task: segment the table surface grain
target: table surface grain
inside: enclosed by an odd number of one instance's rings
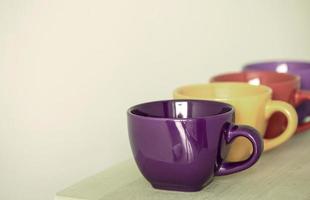
[[[215,177],[214,181],[201,191],[190,193],[166,191],[153,189],[149,183],[144,179],[138,170],[133,160],[129,160],[121,163],[111,168],[79,182],[57,193],[54,200],[115,200],[124,199],[129,200],[133,199],[142,200],[172,199],[183,200],[206,200],[210,199],[215,200],[231,200],[235,199],[242,200],[266,199],[275,200],[310,200],[310,132],[295,135],[295,136],[287,142],[279,147],[263,154],[258,163],[248,170],[236,174],[219,177]]]

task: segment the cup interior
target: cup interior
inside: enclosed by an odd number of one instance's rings
[[[219,115],[231,112],[233,112],[233,108],[231,105],[219,102],[212,101],[196,100],[168,100],[162,101],[152,102],[141,104],[134,106],[128,110],[129,114],[141,117],[162,118],[177,119],[198,118],[202,118]]]
[[[254,63],[246,65],[244,69],[249,70],[270,70],[275,71],[279,73],[285,73],[297,70],[300,71],[306,70],[310,70],[310,62],[294,61],[273,61],[269,62],[262,62]]]
[[[280,84],[289,83],[298,81],[298,77],[293,75],[274,72],[260,71],[248,71],[246,72],[242,72],[225,74],[216,76],[212,79],[212,82],[230,82],[228,81],[235,82],[246,82],[253,85],[259,85],[264,84],[262,85]]]
[[[237,99],[247,97],[256,97],[262,95],[271,94],[271,89],[265,86],[257,86],[244,83],[228,82],[223,83],[217,83],[201,84],[185,86],[179,88],[175,90],[174,95],[182,98],[205,99],[214,99],[218,100],[229,99]]]

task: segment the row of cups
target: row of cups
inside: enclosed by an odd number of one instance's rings
[[[275,148],[291,138],[293,134],[303,132],[310,128],[310,123],[306,119],[310,114],[310,63],[304,62],[296,62],[280,61],[278,62],[264,62],[247,65],[243,68],[243,72],[230,73],[214,76],[209,83],[183,86],[176,89],[173,93],[174,100],[167,100],[143,103],[129,108],[127,113],[128,119],[128,129],[131,147],[136,162],[141,172],[154,188],[181,191],[198,191],[211,182],[214,176],[228,175],[247,169],[257,162],[262,152]]]

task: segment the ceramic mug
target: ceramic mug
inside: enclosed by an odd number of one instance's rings
[[[236,123],[248,125],[253,127],[259,131],[262,137],[264,136],[269,119],[273,113],[280,112],[284,114],[288,120],[288,125],[282,134],[275,138],[271,139],[264,139],[264,150],[269,150],[281,144],[289,139],[295,132],[297,125],[297,118],[295,109],[289,104],[282,101],[277,101],[271,100],[271,96],[272,92],[270,88],[265,86],[255,86],[245,83],[228,82],[226,83],[214,83],[190,85],[177,88],[173,94],[174,98],[179,99],[200,99],[221,101],[233,105],[236,111]],[[238,161],[246,159],[251,154],[252,150],[250,143],[241,137],[232,142],[231,149],[228,154],[227,161]]]
[[[127,113],[129,138],[133,154],[136,162],[143,176],[151,183],[154,188],[181,191],[198,191],[212,181],[213,177],[235,173],[246,169],[252,166],[259,158],[263,150],[263,146],[262,140],[259,134],[255,129],[248,126],[234,124],[234,108],[230,105],[224,103],[212,101],[192,100],[165,100],[140,104],[129,108]],[[240,136],[246,137],[251,144],[254,150],[250,158],[243,162],[231,163],[224,162],[229,147],[227,144],[231,143],[235,138]]]
[[[281,73],[288,73],[296,75],[300,77],[301,81],[301,90],[310,90],[310,62],[294,61],[286,61],[282,60],[284,61],[277,61],[259,62],[251,64],[246,65],[243,69],[245,71],[253,70],[258,71],[256,70],[269,71],[275,71]],[[301,104],[296,108],[297,110],[300,127],[299,125],[297,132],[301,132],[310,129],[310,125],[309,123],[305,123],[307,119],[305,118],[310,117],[310,101],[306,101]]]
[[[242,72],[222,74],[211,78],[211,82],[246,82],[250,84],[257,85],[266,85],[272,89],[272,100],[281,100],[291,104],[296,107],[307,100],[310,100],[310,91],[304,90],[300,90],[300,77],[290,74],[284,74],[275,72],[263,71],[245,71],[247,72]],[[287,122],[285,116],[280,113],[276,113],[270,118],[265,136],[265,138],[273,138],[279,136],[287,126]],[[310,127],[309,123],[303,125],[299,125],[297,129],[306,126]]]

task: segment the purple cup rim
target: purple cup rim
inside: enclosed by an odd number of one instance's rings
[[[276,64],[282,64],[295,65],[294,68],[295,69],[299,71],[305,71],[310,70],[310,65],[310,61],[308,60],[284,60],[278,59],[280,60],[273,60],[259,61],[246,63],[243,68],[243,69],[247,69],[256,70],[252,68],[258,67],[255,69],[258,70],[260,69],[258,68],[265,66],[263,65]],[[309,66],[309,67],[301,66],[299,65],[305,65]]]
[[[158,120],[163,121],[161,120],[167,121],[165,120],[182,121],[190,121],[204,119],[216,118],[227,115],[228,114],[234,114],[235,110],[233,106],[229,104],[223,102],[210,100],[187,99],[169,99],[167,100],[163,100],[151,101],[138,104],[134,105],[127,109],[127,115],[130,116],[142,119]],[[217,114],[212,115],[208,115],[201,117],[191,117],[181,118],[165,117],[161,117],[145,116],[133,113],[132,111],[139,106],[150,104],[165,102],[183,102],[181,101],[192,102],[196,102],[205,103],[206,105],[215,104],[221,105],[229,108],[229,110],[225,112]]]

